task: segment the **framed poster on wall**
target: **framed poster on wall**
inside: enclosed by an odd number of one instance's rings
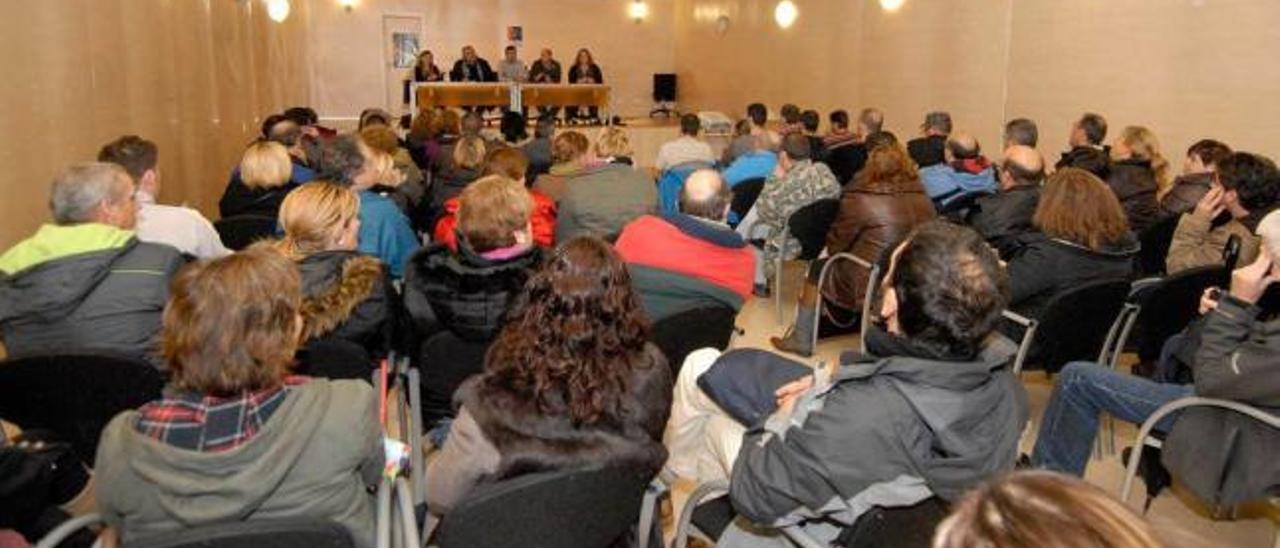
[[[396,32],[392,34],[393,58],[393,64],[395,68],[409,68],[414,66],[416,62],[416,57],[419,51],[419,38],[418,33]]]

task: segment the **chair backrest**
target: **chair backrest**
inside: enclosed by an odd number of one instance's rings
[[[295,371],[300,374],[331,379],[359,379],[368,380],[376,364],[368,352],[361,346],[351,341],[335,337],[325,337],[308,341],[299,348],[296,357],[297,367]]]
[[[154,535],[136,540],[129,539],[128,548],[235,548],[247,546],[266,548],[354,548],[355,544],[349,530],[337,523],[327,519],[311,518],[291,518],[283,519],[245,521],[198,527]]]
[[[851,548],[909,548],[930,546],[935,529],[949,515],[950,505],[945,501],[937,497],[931,497],[912,506],[900,507],[874,507],[860,515],[853,525],[844,530],[837,541],[837,545]]]
[[[743,218],[750,210],[754,205],[763,189],[766,179],[762,178],[754,178],[741,181],[732,187],[733,196],[730,209],[739,219]]]
[[[817,257],[825,246],[826,236],[839,211],[840,199],[823,199],[808,205],[796,211],[788,220],[789,233],[801,243],[801,252],[798,258],[802,260],[811,260]]]
[[[974,207],[977,200],[983,197],[989,196],[993,193],[986,191],[976,191],[961,194],[951,199],[939,208],[939,216],[957,223],[965,223],[969,211]]]
[[[225,246],[233,250],[242,250],[258,240],[272,237],[275,233],[278,221],[274,218],[256,215],[239,215],[220,219],[214,222],[214,226]]]
[[[1153,362],[1158,359],[1164,343],[1173,335],[1181,331],[1198,316],[1199,301],[1205,289],[1211,286],[1226,286],[1230,272],[1224,266],[1207,266],[1185,270],[1166,277],[1141,295],[1139,303],[1141,308],[1135,321],[1134,333],[1139,359],[1144,362]]]
[[[478,489],[455,507],[441,522],[436,538],[440,548],[494,546],[519,546],[527,548],[606,547],[629,533],[638,520],[644,492],[653,475],[632,469],[608,467],[596,469],[565,471],[524,475],[491,484]]]
[[[1241,237],[1237,234],[1232,234],[1224,246],[1223,253],[1223,263],[1228,272],[1235,269],[1239,261],[1242,243]]]
[[[686,357],[695,350],[708,347],[712,347],[722,350],[727,348],[734,330],[737,312],[728,306],[710,306],[696,308],[675,314],[654,323],[652,330],[652,340],[664,353],[672,370],[678,373],[680,367]]]
[[[150,364],[121,357],[82,355],[62,355],[13,359],[0,363],[0,417],[25,429],[46,429],[71,443],[76,455],[87,464],[93,464],[101,431],[115,415],[159,398],[164,381],[160,372]]]
[[[433,425],[440,419],[455,415],[452,405],[454,393],[466,379],[481,372],[490,341],[470,341],[462,338],[451,331],[446,330],[429,337],[418,352],[416,364],[422,374],[422,418],[425,425]]]
[[[1164,273],[1166,268],[1166,261],[1175,231],[1180,219],[1180,215],[1173,215],[1159,221],[1140,232],[1139,237],[1141,247],[1138,258],[1139,262],[1139,274],[1145,276],[1156,276]]]
[[[1089,283],[1060,293],[1050,300],[1038,321],[1039,325],[1032,347],[1033,363],[1054,374],[1070,361],[1097,359],[1113,323],[1126,301],[1130,288],[1130,282],[1123,280],[1114,280]]]

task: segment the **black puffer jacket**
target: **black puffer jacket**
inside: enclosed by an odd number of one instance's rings
[[[459,235],[456,253],[443,244],[434,244],[419,251],[410,259],[404,282],[404,297],[406,310],[413,321],[415,334],[421,339],[446,328],[467,341],[487,341],[495,337],[501,328],[511,302],[522,290],[527,279],[540,263],[542,256],[540,248],[534,246],[521,255],[502,261],[489,260],[474,251],[464,237]]]
[[[1157,222],[1161,217],[1160,207],[1158,199],[1158,185],[1150,160],[1134,159],[1112,162],[1107,182],[1123,206],[1130,225],[1129,229],[1135,233],[1139,233]]]
[[[360,345],[375,359],[385,356],[391,345],[395,331],[398,305],[387,269],[375,258],[350,251],[324,251],[307,256],[298,262],[304,296],[303,313],[308,339],[338,338]]]
[[[1049,300],[1060,292],[1092,282],[1129,279],[1134,273],[1136,256],[1141,246],[1131,233],[1097,251],[1075,243],[1054,238],[1035,232],[1019,238],[1019,245],[1010,258],[1007,266],[1011,289],[1010,310],[1031,318],[1039,318]]]
[[[1082,169],[1090,172],[1104,180],[1108,178],[1110,163],[1109,151],[1106,147],[1078,146],[1062,154],[1061,159],[1054,165],[1058,170],[1068,167]]]
[[[1007,259],[1016,248],[1018,237],[1033,230],[1032,221],[1037,207],[1040,194],[1040,187],[1036,185],[1020,185],[993,195],[979,198],[970,212],[968,220],[969,224],[997,249],[1002,258]]]

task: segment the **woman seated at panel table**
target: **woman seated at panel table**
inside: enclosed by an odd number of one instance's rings
[[[584,48],[578,51],[575,63],[569,68],[568,79],[569,84],[603,84],[603,78],[601,69],[594,61],[593,57],[588,49]],[[571,123],[577,120],[588,121],[593,120],[599,122],[599,108],[595,106],[588,107],[588,115],[584,117],[580,115],[578,106],[566,107],[566,121]]]

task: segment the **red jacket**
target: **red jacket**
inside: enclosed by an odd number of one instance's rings
[[[625,227],[614,247],[625,262],[664,270],[701,279],[739,294],[745,301],[751,298],[754,276],[754,255],[749,246],[737,233],[725,226],[721,228],[686,215],[677,215],[666,218],[650,215],[641,216]]]
[[[532,234],[535,244],[545,248],[552,248],[554,244],[557,211],[555,202],[540,192],[530,190],[534,203],[534,207],[531,217]],[[458,197],[454,197],[445,201],[443,205],[445,213],[438,221],[433,234],[433,241],[446,244],[450,249],[456,250],[456,235],[454,230],[457,223],[456,215],[459,205]]]

